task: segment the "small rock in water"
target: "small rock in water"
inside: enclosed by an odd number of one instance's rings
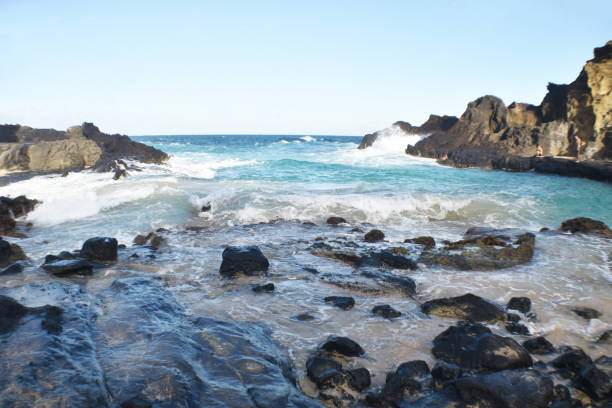
[[[10,265],[16,261],[21,260],[26,260],[27,257],[21,248],[16,244],[12,244],[1,238],[0,239],[0,267],[5,267]]]
[[[117,262],[118,243],[115,238],[103,237],[94,237],[86,240],[81,249],[80,256],[94,261],[104,263]]]
[[[308,359],[306,365],[308,377],[321,389],[331,388],[344,383],[345,379],[342,369],[342,365],[332,359],[315,356]]]
[[[365,234],[364,239],[366,242],[370,242],[371,243],[380,241],[384,240],[385,236],[383,232],[377,229],[374,229]]]
[[[510,333],[515,334],[525,335],[529,335],[529,331],[527,327],[525,325],[516,323],[512,323],[505,326],[506,330]]]
[[[360,392],[368,388],[371,384],[371,376],[369,372],[366,368],[361,367],[356,369],[350,370],[347,371],[349,384],[350,387]]]
[[[510,310],[516,310],[524,314],[528,313],[531,309],[531,301],[529,298],[525,297],[512,297],[508,303],[507,308]]]
[[[576,218],[564,221],[561,225],[560,230],[565,232],[569,232],[573,234],[577,233],[592,234],[600,235],[608,237],[612,237],[612,230],[604,223],[600,221],[584,217]]]
[[[421,305],[421,310],[427,314],[433,314],[442,317],[449,317],[464,320],[469,320],[477,322],[486,322],[505,321],[506,315],[502,308],[478,296],[469,293],[464,295],[452,298],[442,298],[429,301]]]
[[[579,348],[575,348],[565,352],[560,356],[553,360],[550,364],[557,369],[563,378],[572,378],[585,368],[593,363],[592,359]]]
[[[87,260],[83,259],[67,259],[65,260],[61,259],[59,260],[55,260],[51,262],[45,263],[41,267],[51,274],[58,276],[65,276],[77,274],[80,275],[91,275],[93,272],[93,266],[91,262]]]
[[[352,308],[355,304],[355,300],[351,297],[335,296],[324,297],[325,302],[326,302],[336,307],[338,307],[344,310],[348,310]]]
[[[212,208],[211,204],[209,201],[208,203],[202,206],[200,210],[200,212],[209,212]]]
[[[541,336],[531,339],[527,340],[522,344],[530,353],[535,354],[548,354],[554,352],[555,350],[554,346],[547,340]]]
[[[329,336],[325,342],[319,346],[319,349],[324,351],[333,352],[344,355],[350,357],[355,357],[363,355],[365,352],[359,344],[352,340],[346,337],[336,336]]]
[[[376,314],[389,319],[396,318],[400,316],[401,316],[401,312],[398,311],[393,308],[390,305],[387,304],[383,305],[379,305],[375,306],[372,310],[372,313]]]
[[[253,286],[251,290],[256,293],[263,292],[272,292],[276,289],[273,283],[268,283],[266,284],[258,284]]]
[[[315,317],[308,313],[303,313],[292,317],[295,319],[299,321],[310,321],[315,319]]]
[[[405,240],[404,243],[412,243],[424,246],[424,249],[430,249],[435,247],[435,239],[429,236],[420,236],[415,238]]]
[[[355,227],[351,229],[351,233],[352,232],[362,233],[364,231],[359,227]]]
[[[312,222],[308,221],[304,221],[303,223],[302,221],[302,225],[310,227],[316,226],[316,224]]]
[[[337,225],[343,223],[347,223],[347,220],[342,217],[334,216],[330,217],[329,217],[326,222],[331,225]]]
[[[0,271],[0,276],[21,273],[24,269],[23,265],[17,262],[12,264],[4,269]]]
[[[596,342],[599,343],[604,344],[608,344],[612,343],[612,330],[607,330],[601,334],[597,339]]]
[[[583,318],[588,320],[600,317],[602,313],[594,309],[586,307],[576,307],[578,308],[573,308],[572,311],[579,316]]]
[[[243,274],[249,276],[261,275],[266,273],[270,263],[257,246],[238,247],[230,246],[223,251],[222,256],[223,259],[219,271],[222,276],[229,277],[235,277],[240,274]]]

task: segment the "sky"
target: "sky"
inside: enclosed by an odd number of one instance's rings
[[[35,127],[64,129],[84,121],[93,122],[104,132],[134,135],[157,134],[309,134],[363,135],[386,127],[399,119],[420,125],[432,113],[460,116],[469,102],[487,93],[501,97],[507,105],[514,101],[539,104],[546,93],[547,82],[568,83],[574,80],[595,48],[612,39],[612,0],[421,1],[361,0],[255,1],[128,1],[0,0],[0,123],[17,123]]]

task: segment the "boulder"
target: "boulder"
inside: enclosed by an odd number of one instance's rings
[[[531,309],[531,301],[529,298],[525,297],[515,297],[511,298],[507,305],[507,309],[512,310],[516,310],[524,314],[528,313]]]
[[[117,261],[118,243],[115,238],[103,237],[94,237],[85,241],[80,251],[80,256],[93,261],[103,263],[112,263]]]
[[[550,363],[564,378],[571,378],[580,373],[585,368],[593,363],[593,360],[580,349],[576,348],[565,352]]]
[[[505,326],[505,327],[508,332],[513,334],[524,335],[529,335],[530,333],[528,329],[525,325],[517,323],[510,323]]]
[[[463,370],[459,367],[453,364],[449,364],[444,362],[439,362],[431,369],[431,374],[433,378],[437,388],[442,388],[445,384],[458,378],[462,376]]]
[[[540,336],[535,338],[529,339],[522,343],[523,347],[533,354],[549,354],[555,351],[554,346],[547,340],[544,337]]]
[[[331,359],[316,356],[308,359],[306,364],[307,374],[310,379],[321,389],[331,388],[342,384],[345,382],[345,378],[341,364]]]
[[[368,388],[371,384],[371,376],[369,372],[366,368],[361,367],[356,369],[348,370],[346,372],[348,379],[349,386],[353,389],[357,391],[361,392]]]
[[[351,357],[356,357],[361,356],[366,353],[359,344],[352,340],[346,337],[338,336],[329,336],[324,343],[319,346],[319,350],[322,350],[327,352],[336,353],[346,356]]]
[[[546,408],[553,400],[553,382],[550,377],[533,370],[508,370],[494,373],[460,377],[453,383],[462,401],[469,406],[488,407],[523,408]]]
[[[27,257],[19,245],[10,243],[1,238],[0,239],[0,268],[6,267],[12,264],[16,261],[22,260],[26,260]]]
[[[332,225],[336,225],[344,223],[347,223],[347,220],[342,217],[336,216],[332,216],[327,219],[326,223]]]
[[[57,260],[54,260],[50,262],[46,262],[41,266],[44,270],[54,275],[58,276],[81,275],[89,275],[93,274],[93,264],[89,260],[83,259],[70,259],[66,260],[61,259]]]
[[[533,363],[527,351],[512,339],[492,334],[490,330],[480,324],[466,323],[461,323],[449,328],[434,339],[432,351],[435,357],[448,363],[455,364],[463,368],[474,370],[483,370],[496,371],[512,369],[529,368]]]
[[[324,298],[324,301],[329,304],[342,309],[344,310],[348,310],[352,308],[355,304],[354,298],[350,297],[340,296],[330,296]]]
[[[374,229],[365,234],[364,239],[366,242],[370,242],[371,243],[380,241],[384,240],[385,236],[383,232],[377,229]]]
[[[477,322],[486,322],[505,321],[506,314],[501,307],[478,296],[469,293],[461,296],[450,298],[441,298],[425,302],[421,306],[421,310],[427,314],[433,314],[442,317],[448,317],[463,320],[469,320]]]
[[[612,380],[608,374],[596,367],[596,365],[592,364],[587,366],[579,372],[572,383],[573,386],[583,391],[596,401],[600,401],[612,397]]]
[[[22,272],[24,268],[22,264],[18,262],[16,262],[0,271],[0,276],[8,275],[17,274]]]
[[[375,306],[372,310],[372,313],[383,317],[389,319],[397,318],[397,317],[401,316],[401,312],[398,311],[393,308],[390,305],[387,304],[383,305],[379,305]]]
[[[573,234],[578,233],[590,234],[599,235],[607,237],[612,237],[612,230],[604,223],[600,221],[584,217],[580,217],[568,220],[567,220],[562,223],[560,227],[560,231],[569,232]]]
[[[241,274],[249,276],[261,275],[266,274],[270,263],[257,246],[238,247],[234,246],[229,246],[222,252],[222,261],[219,272],[223,277],[235,277]]]

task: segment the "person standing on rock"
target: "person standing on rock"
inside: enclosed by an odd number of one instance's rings
[[[580,162],[580,154],[581,140],[577,133],[574,136],[575,147],[576,151],[576,162]]]

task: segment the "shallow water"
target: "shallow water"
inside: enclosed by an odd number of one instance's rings
[[[417,295],[412,298],[393,290],[366,294],[339,288],[319,278],[326,273],[351,276],[354,269],[337,261],[316,257],[308,249],[316,237],[334,238],[342,237],[362,243],[362,234],[349,231],[354,226],[383,229],[389,241],[401,246],[404,239],[430,234],[437,240],[459,239],[470,226],[509,227],[537,231],[544,226],[556,229],[564,219],[585,215],[612,224],[612,185],[592,181],[531,173],[514,173],[441,167],[430,160],[409,157],[402,153],[406,144],[416,138],[393,133],[382,143],[364,151],[355,149],[361,138],[329,136],[161,136],[136,138],[172,154],[167,166],[146,165],[141,172],[131,171],[128,178],[113,182],[109,174],[71,173],[68,177],[39,176],[0,187],[0,195],[24,195],[44,201],[27,219],[35,225],[26,239],[15,239],[38,266],[46,254],[79,248],[84,240],[95,235],[113,236],[129,247],[121,252],[119,264],[81,282],[93,288],[104,288],[119,276],[148,273],[162,276],[168,288],[195,314],[245,321],[265,321],[272,329],[274,338],[288,349],[302,375],[306,356],[329,334],[345,335],[361,343],[368,356],[355,362],[373,371],[375,385],[384,382],[384,373],[406,360],[421,359],[431,362],[431,339],[454,321],[420,314],[419,304],[434,297],[459,295],[470,292],[503,304],[513,296],[530,296],[538,320],[526,324],[532,333],[545,336],[556,345],[570,344],[582,347],[594,357],[612,353],[611,347],[592,343],[602,331],[612,328],[612,242],[595,237],[537,233],[535,258],[528,264],[500,271],[466,272],[423,266],[407,274],[418,282]],[[232,281],[219,280],[218,270],[225,245],[258,245],[271,262],[268,278],[243,278]],[[150,259],[148,249],[131,247],[133,236],[165,227],[168,243]],[[0,278],[0,286],[16,286],[29,282],[49,281],[53,279],[33,266],[20,275]],[[346,312],[323,303],[325,296],[347,294],[355,297],[356,307]],[[392,321],[370,315],[373,305],[388,303],[404,314]],[[604,313],[600,318],[587,321],[570,312],[572,306],[592,307]],[[351,227],[333,227],[323,224],[329,215],[340,215],[351,221]],[[274,294],[254,294],[250,284],[272,282],[277,286]],[[316,320],[299,322],[291,316],[310,311]],[[210,202],[213,210],[201,214],[198,209]],[[184,231],[190,225],[203,227],[203,231]],[[319,276],[307,271],[304,267],[317,268]],[[503,327],[493,327],[494,331],[507,335]],[[316,222],[317,226],[302,225],[303,221]],[[128,258],[137,252],[140,258]]]

